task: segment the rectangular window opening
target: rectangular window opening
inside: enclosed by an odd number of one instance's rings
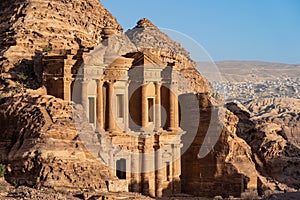
[[[126,179],[126,160],[124,159],[119,159],[121,160],[117,160],[116,165],[116,176],[120,179]]]
[[[95,99],[94,97],[90,97],[88,98],[89,102],[89,123],[93,123],[94,125],[95,121]]]
[[[166,162],[166,180],[169,181],[170,181],[170,162]]]
[[[154,103],[154,99],[152,98],[148,98],[148,122],[153,122],[154,120],[154,105],[153,107]]]
[[[124,95],[122,94],[118,94],[116,95],[117,101],[117,117],[119,118],[123,118],[124,116]]]

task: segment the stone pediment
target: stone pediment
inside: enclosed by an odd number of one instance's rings
[[[128,58],[121,56],[119,57],[113,61],[110,65],[110,67],[114,67],[119,68],[124,67],[128,68],[131,67],[132,63],[134,59],[132,58]]]
[[[157,56],[149,52],[145,51],[141,52],[138,52],[133,55],[134,60],[133,62],[133,66],[145,65],[143,66],[147,67],[156,68],[163,68],[164,66],[164,65],[160,58]]]

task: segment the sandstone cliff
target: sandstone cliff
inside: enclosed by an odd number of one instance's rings
[[[34,91],[25,90],[29,88],[34,89],[41,87],[33,70],[36,59],[35,56],[37,52],[50,55],[64,55],[66,51],[78,52],[83,49],[90,49],[97,46],[102,40],[103,31],[105,27],[113,28],[118,32],[122,32],[122,28],[111,14],[96,0],[51,0],[47,1],[35,0],[2,0],[0,4],[0,93],[1,97],[0,131],[1,139],[0,156],[1,162],[8,165],[8,172],[5,178],[12,184],[34,186],[38,187],[43,186],[59,189],[64,188],[76,189],[85,188],[91,188],[106,189],[105,180],[115,178],[110,176],[109,169],[100,163],[89,153],[85,149],[85,145],[94,145],[97,140],[92,131],[86,133],[85,144],[79,136],[79,129],[75,123],[76,117],[73,112],[79,113],[77,121],[87,130],[89,126],[85,118],[79,118],[83,113],[82,109],[55,97],[39,95],[45,93],[42,87]],[[5,96],[13,96],[5,98]]]
[[[95,0],[49,0],[45,1],[41,0],[2,0],[0,4],[0,59],[1,85],[0,89],[7,92],[8,88],[12,89],[16,86],[9,80],[24,82],[27,87],[32,88],[39,87],[36,83],[33,71],[33,57],[37,51],[52,54],[60,54],[64,51],[71,50],[75,52],[82,48],[88,48],[97,46],[101,41],[102,31],[104,27],[111,27],[117,29],[120,33],[123,29],[117,22],[115,18],[107,11],[99,1]]]
[[[38,187],[43,186],[58,189],[64,189],[68,188],[77,190],[81,188],[90,188],[106,190],[105,180],[112,179],[109,172],[109,168],[95,159],[95,155],[91,155],[85,148],[86,145],[99,145],[97,137],[85,119],[83,110],[80,106],[49,96],[18,95],[11,98],[5,98],[0,105],[0,136],[1,145],[0,149],[1,157],[1,162],[8,164],[8,172],[5,177],[11,184],[34,186]],[[79,132],[84,129],[84,133]]]
[[[258,174],[255,167],[255,164],[252,160],[252,154],[251,149],[247,143],[236,135],[236,130],[239,119],[233,113],[226,109],[221,107],[217,107],[210,102],[206,102],[206,96],[200,95],[199,102],[200,115],[200,119],[197,130],[197,135],[193,138],[187,134],[183,138],[184,145],[187,140],[194,140],[182,157],[182,172],[183,192],[199,196],[208,196],[212,197],[218,195],[225,197],[232,196],[248,195],[256,196],[256,191]],[[190,114],[187,120],[194,121],[196,114],[193,108],[184,110]],[[189,131],[191,126],[182,128]],[[200,153],[206,149],[206,154]],[[216,141],[215,146],[213,141]]]

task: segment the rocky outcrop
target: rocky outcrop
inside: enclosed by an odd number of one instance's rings
[[[122,27],[118,24],[116,20],[103,6],[99,1],[95,0],[84,1],[70,0],[50,0],[46,1],[30,0],[4,0],[0,2],[0,66],[1,77],[6,90],[8,86],[14,87],[8,80],[12,79],[21,81],[26,78],[25,82],[28,87],[37,88],[34,77],[33,68],[33,57],[37,51],[52,54],[61,54],[67,50],[71,50],[75,52],[83,48],[88,48],[97,46],[102,40],[102,32],[104,27],[114,28],[117,32],[122,32]]]
[[[39,96],[19,95],[11,98],[5,98],[0,106],[0,138],[1,143],[0,154],[2,163],[6,163],[8,167],[8,171],[5,178],[12,184],[33,186],[38,187],[43,186],[53,188],[58,190],[73,189],[77,190],[81,188],[91,189],[89,188],[107,190],[105,180],[113,179],[110,174],[110,169],[100,162],[95,159],[94,155],[87,151],[85,145],[93,146],[94,145],[99,146],[97,136],[91,129],[83,114],[83,111],[81,107],[50,96]]]
[[[3,183],[0,179],[0,199],[4,200],[13,199],[17,199],[40,200],[76,200],[81,199],[86,200],[95,199],[99,200],[100,199],[120,199],[143,200],[151,200],[152,198],[144,196],[138,193],[132,193],[128,192],[110,193],[98,191],[83,191],[79,192],[69,191],[59,192],[52,189],[46,188],[41,189],[43,190],[38,190],[24,186],[20,186],[16,188],[13,186],[8,186],[3,192],[1,187]]]
[[[250,112],[245,110],[245,107],[241,107],[237,104],[233,103],[228,104],[227,107],[240,118],[237,135],[245,140],[249,145],[253,153],[253,160],[256,164],[256,168],[260,174],[258,184],[259,194],[264,195],[270,193],[288,191],[294,191],[300,188],[299,174],[300,154],[300,149],[295,145],[290,142],[285,132],[285,125],[284,121],[280,121],[282,119],[274,114],[277,110],[275,105],[271,105],[267,106],[265,103],[271,100],[262,100],[261,108],[253,106],[258,104],[254,102],[250,102],[245,105],[257,114],[250,118]],[[270,106],[274,108],[273,114],[268,113],[271,109]],[[275,99],[271,102],[281,101],[282,102],[284,101]],[[257,117],[259,112],[261,112],[261,116]],[[276,122],[277,117],[279,121]],[[270,120],[271,117],[274,120]]]
[[[173,41],[168,35],[164,33],[149,20],[145,18],[143,18],[137,22],[137,25],[132,29],[126,30],[126,34],[130,39],[139,49],[140,50],[145,49],[152,48],[155,50],[159,50],[174,54],[182,55],[183,56],[187,58],[185,59],[191,59],[189,58],[189,54],[180,44],[180,43]]]
[[[94,155],[86,150],[85,146],[99,146],[97,136],[91,129],[83,114],[82,107],[66,102],[52,96],[42,96],[48,92],[41,85],[34,71],[42,71],[41,65],[36,65],[40,55],[65,55],[70,51],[77,60],[81,60],[82,52],[86,52],[101,43],[105,34],[105,28],[113,29],[115,33],[122,33],[123,29],[116,20],[103,6],[98,0],[85,1],[81,0],[51,0],[47,1],[27,0],[2,0],[0,4],[0,118],[0,162],[7,164],[7,173],[5,179],[14,185],[25,185],[38,187],[42,186],[49,187],[59,190],[79,189],[84,188],[106,190],[106,180],[115,178],[110,175],[109,168],[96,160]]]
[[[285,135],[283,137],[293,144],[300,148],[300,100],[291,98],[267,98],[263,99],[259,99],[251,101],[246,103],[245,106],[251,113],[251,121],[258,121],[263,120],[269,122],[273,122],[282,126],[283,131]]]
[[[252,154],[251,149],[247,143],[242,139],[238,137],[235,133],[238,122],[238,118],[227,109],[213,105],[209,100],[206,104],[199,103],[200,115],[200,119],[195,137],[191,138],[189,132],[182,138],[185,146],[189,140],[193,141],[182,157],[182,186],[183,192],[199,196],[211,196],[222,195],[223,197],[234,196],[240,196],[244,193],[256,195],[257,179],[258,175],[255,168],[255,164],[252,160]],[[197,112],[193,112],[193,107],[192,110],[185,109],[189,114],[189,119],[184,119],[193,121],[196,118]],[[207,154],[201,153],[203,149],[206,149]],[[203,102],[203,96],[199,98],[199,102]],[[189,129],[191,127],[182,127]],[[217,143],[214,145],[214,140]]]

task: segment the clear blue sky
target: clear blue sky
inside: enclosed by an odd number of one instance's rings
[[[276,62],[300,64],[300,0],[196,0],[187,0],[183,1],[167,0],[100,0],[103,4],[118,20],[125,30],[134,27],[137,21],[141,18],[145,17],[149,19],[157,26],[161,28],[169,28],[183,33],[191,37],[204,47],[210,55],[215,61],[226,60],[256,60]]]

